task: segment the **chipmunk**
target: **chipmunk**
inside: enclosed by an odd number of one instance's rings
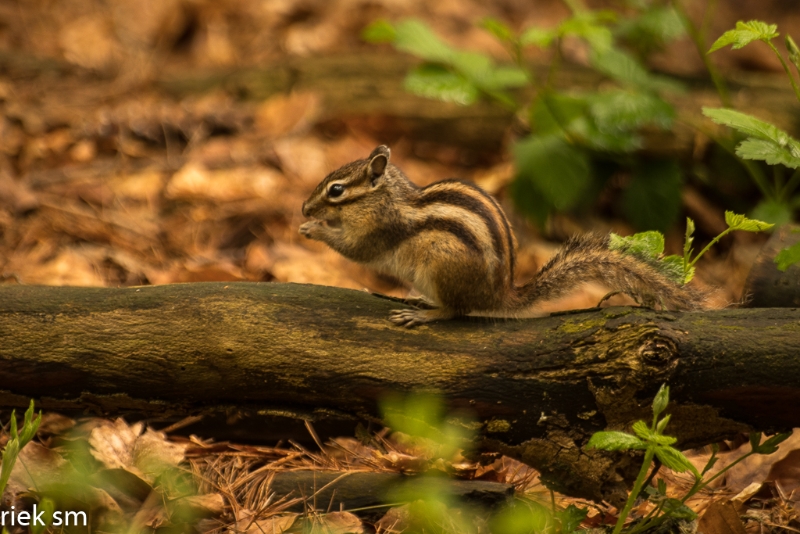
[[[586,282],[599,282],[610,290],[627,294],[640,303],[670,309],[698,309],[701,305],[701,298],[691,289],[679,286],[647,262],[632,255],[608,249],[609,237],[590,234],[574,237],[528,282],[520,286],[514,284],[515,240],[506,216],[495,199],[476,185],[456,180],[445,180],[420,188],[410,181],[399,168],[390,163],[390,149],[382,145],[374,149],[368,158],[352,162],[327,175],[302,205],[302,214],[311,219],[300,227],[300,233],[307,238],[321,241],[351,260],[392,275],[410,284],[436,308],[393,310],[389,320],[405,327],[467,315],[516,318],[546,315],[536,307],[570,293]]]

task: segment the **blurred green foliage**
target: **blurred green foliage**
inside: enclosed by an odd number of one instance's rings
[[[653,73],[646,66],[646,58],[672,41],[689,35],[696,45],[727,107],[730,101],[725,84],[705,54],[704,27],[697,28],[685,12],[681,1],[629,0],[618,10],[589,10],[578,0],[564,0],[572,14],[553,28],[531,27],[516,31],[502,21],[490,18],[481,25],[507,48],[512,65],[497,65],[488,55],[458,50],[442,41],[425,23],[410,18],[394,24],[380,20],[367,27],[362,35],[370,42],[385,42],[424,61],[407,75],[405,89],[420,96],[469,106],[484,97],[514,111],[530,132],[517,140],[512,149],[517,174],[510,191],[519,209],[542,227],[552,212],[583,210],[593,204],[611,176],[624,176],[623,192],[614,206],[636,229],[666,231],[679,220],[681,209],[680,190],[689,174],[709,188],[741,190],[747,186],[737,178],[743,169],[764,196],[752,211],[752,217],[772,223],[788,222],[800,205],[800,170],[787,177],[787,171],[800,167],[800,145],[791,136],[769,124],[730,109],[703,109],[708,118],[737,130],[721,136],[705,130],[722,150],[712,150],[710,160],[686,169],[679,161],[642,156],[642,130],[671,130],[677,114],[668,97],[685,89],[673,78]],[[552,85],[562,61],[562,46],[565,39],[582,41],[587,48],[589,65],[608,81],[596,90],[558,90]],[[737,49],[759,40],[771,46],[781,59],[796,88],[785,61],[771,42],[778,35],[776,26],[757,21],[741,22],[712,45],[711,52],[729,44]],[[552,50],[551,71],[538,79],[523,57],[528,47]],[[800,70],[800,51],[790,38],[785,39],[790,61]],[[737,211],[750,210],[753,206],[734,197],[728,199]],[[774,174],[772,182],[765,177],[769,170]]]

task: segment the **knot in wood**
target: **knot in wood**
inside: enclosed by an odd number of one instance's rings
[[[677,354],[677,347],[673,340],[666,337],[655,335],[644,340],[638,351],[639,356],[644,363],[659,367],[664,366],[670,362]]]

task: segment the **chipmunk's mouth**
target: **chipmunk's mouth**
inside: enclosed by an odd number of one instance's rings
[[[342,225],[341,219],[337,217],[326,219],[316,217],[312,217],[311,220],[312,221],[318,222],[325,226],[329,228],[336,229],[340,229]]]

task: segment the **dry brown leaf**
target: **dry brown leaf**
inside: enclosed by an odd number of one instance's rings
[[[109,22],[103,15],[90,15],[71,22],[62,29],[59,36],[59,41],[67,60],[82,67],[97,70],[104,70],[113,65],[120,57],[120,48],[111,31]]]
[[[64,286],[74,286],[101,287],[106,285],[105,279],[99,274],[95,265],[81,248],[68,248],[58,252],[56,257],[43,263],[26,262],[24,257],[17,258],[13,265],[9,265],[9,270],[15,273],[23,283]]]
[[[202,199],[223,202],[253,198],[271,199],[278,195],[284,181],[283,176],[279,173],[265,167],[241,168],[235,168],[220,170],[209,170],[194,162],[190,162],[173,175],[166,188],[166,197],[173,199]]]
[[[315,93],[305,92],[293,92],[288,95],[279,95],[271,97],[259,106],[255,114],[255,127],[263,137],[273,139],[291,134],[305,131],[311,126],[320,113],[320,99]]]
[[[32,489],[42,489],[64,480],[64,474],[72,469],[65,459],[59,454],[35,441],[31,441],[21,450],[10,476],[8,490],[15,494]]]
[[[359,518],[355,514],[348,512],[331,512],[310,518],[311,528],[311,532],[315,534],[361,534],[365,532],[364,526]]]
[[[225,509],[225,500],[221,494],[215,493],[204,494],[185,497],[174,502],[179,506],[185,506],[191,509],[197,515],[221,515]]]
[[[283,514],[253,521],[247,518],[237,521],[236,526],[237,531],[247,534],[280,534],[291,528],[294,524],[299,514]]]
[[[187,445],[169,442],[164,434],[150,429],[143,433],[144,426],[141,422],[129,426],[122,418],[115,421],[100,424],[91,430],[88,440],[91,454],[108,469],[123,469],[152,484],[156,477],[166,469],[177,466],[184,458],[184,453]]]
[[[744,526],[735,508],[731,502],[727,501],[721,502],[712,502],[699,520],[698,531],[704,534],[746,534]]]
[[[754,455],[749,457],[730,469],[724,476],[725,480],[725,486],[737,493],[754,483],[762,483],[771,479],[771,471],[776,464],[786,458],[793,451],[800,450],[800,429],[795,429],[792,435],[780,445],[775,453],[768,455]],[[715,466],[714,472],[740,457],[750,450],[750,444],[747,442],[737,449],[720,455],[720,459]],[[787,466],[793,463],[790,459]]]

